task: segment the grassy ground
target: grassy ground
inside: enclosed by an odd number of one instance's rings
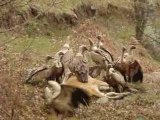
[[[100,1],[94,0],[61,0],[63,1],[57,0],[57,3],[60,3],[56,5],[56,8],[53,7],[51,10],[52,12],[52,10],[56,10],[58,12],[65,12],[69,11],[74,8],[78,5],[82,4],[83,3],[90,3],[97,6],[102,5],[108,5],[106,4],[110,3],[117,6],[117,5],[121,7],[130,8],[131,8],[132,4],[131,0],[121,0],[121,2],[120,2],[113,0],[98,0]],[[42,0],[33,0],[33,3],[35,3],[42,7],[44,9],[53,1],[51,0],[46,0],[44,5],[44,1]],[[125,3],[125,7],[124,5]]]
[[[11,119],[16,120],[45,120],[48,116],[44,108],[44,99],[43,95],[45,86],[40,84],[36,86],[27,85],[23,83],[25,78],[26,70],[33,67],[38,66],[44,63],[44,59],[47,54],[55,55],[53,54],[59,50],[66,41],[69,41],[75,52],[80,44],[88,44],[87,38],[90,38],[96,41],[96,36],[100,34],[103,35],[102,40],[104,41],[105,47],[111,51],[115,59],[120,55],[120,51],[122,46],[127,46],[131,42],[133,42],[128,39],[134,34],[134,24],[129,21],[123,18],[119,17],[113,15],[108,18],[106,17],[95,17],[88,19],[84,19],[83,21],[79,21],[78,25],[73,27],[63,26],[49,26],[46,30],[48,34],[44,34],[40,32],[36,33],[35,26],[35,22],[33,26],[28,26],[28,34],[9,33],[5,34],[0,34],[0,59],[1,57],[0,66],[1,64],[0,73],[0,94],[1,92],[0,101],[0,119],[5,120]],[[160,64],[153,60],[144,48],[138,44],[135,57],[139,59],[145,73],[150,73],[145,75],[144,83],[135,85],[136,86],[142,89],[143,92],[124,98],[126,99],[115,101],[110,101],[105,104],[98,104],[94,103],[95,98],[88,108],[80,107],[76,112],[76,116],[71,119],[80,120],[125,120],[123,119],[132,120],[158,120],[160,117],[159,108],[160,110],[160,98],[159,77],[159,73],[151,73],[154,71],[160,71]],[[65,11],[76,4],[78,3],[73,0],[71,2],[67,0],[62,4],[67,7],[60,6],[64,9],[60,9]],[[87,0],[93,2],[99,5],[106,1],[97,2],[96,0]],[[114,1],[114,4],[120,3]]]

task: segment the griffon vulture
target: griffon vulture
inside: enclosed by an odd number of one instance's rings
[[[26,80],[26,83],[30,83],[34,78],[38,79],[42,79],[42,80],[44,79],[48,81],[49,80],[55,80],[60,83],[62,78],[61,79],[63,72],[63,67],[60,61],[60,60],[62,57],[62,55],[60,55],[57,59],[57,61],[55,61],[54,65],[47,67],[49,66],[44,66],[36,68],[31,70],[31,72],[29,72]]]
[[[143,80],[143,71],[141,66],[137,60],[135,58],[134,60],[133,53],[133,49],[136,49],[135,46],[131,46],[128,53],[125,53],[126,49],[124,48],[122,48],[122,54],[120,59],[121,60],[115,63],[114,64],[114,68],[121,72],[121,73],[124,77],[125,81],[130,82],[135,82],[139,81],[142,82]]]
[[[115,70],[115,69],[111,67],[110,66],[108,75],[104,77],[105,80],[115,91],[116,92],[120,93],[118,92],[124,92],[124,91],[129,89],[129,88],[126,82],[125,81],[123,76],[120,72]]]
[[[96,76],[100,75],[101,71],[103,70],[107,70],[108,68],[108,64],[111,64],[113,61],[114,60],[113,57],[110,52],[103,47],[99,37],[98,36],[98,40],[96,44],[94,44],[92,40],[89,39],[90,46],[91,50],[90,48],[90,53],[92,61],[96,64],[96,66],[90,67],[90,75],[93,77],[98,77]]]
[[[50,56],[47,56],[45,60],[46,61],[46,65],[48,61],[52,59],[54,59],[53,64],[54,65],[49,66],[45,65],[31,70],[28,75],[26,80],[24,80],[28,83],[31,82],[32,78],[40,79],[51,80],[55,80],[60,83],[61,83],[61,81],[64,69],[63,68],[62,61],[65,62],[69,59],[66,59],[66,53],[67,55],[69,50],[70,52],[69,45],[70,44],[64,44],[61,50],[60,50],[56,53],[54,57]]]
[[[89,71],[88,62],[85,57],[85,55],[84,55],[87,50],[88,50],[86,46],[85,45],[81,45],[79,48],[79,50],[77,54],[75,56],[71,62],[68,62],[70,63],[66,65],[65,63],[64,66],[64,77],[63,82],[64,82],[69,79],[70,76],[74,74],[77,78],[78,80],[82,82],[86,82],[88,81],[88,77]]]

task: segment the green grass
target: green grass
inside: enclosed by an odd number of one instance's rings
[[[55,5],[55,6],[50,9],[50,11],[53,11],[58,13],[61,12],[67,12],[71,10],[76,7],[76,6],[81,4],[84,3],[91,3],[96,6],[103,5],[107,4],[106,5],[106,7],[108,3],[112,3],[110,4],[121,6],[119,7],[131,8],[132,4],[131,5],[131,0],[121,0],[121,2],[113,0],[104,0],[106,1],[102,0],[64,0],[60,1],[62,0],[56,0],[58,1],[56,2],[61,1],[60,3]],[[39,6],[44,10],[49,7],[49,6],[52,2],[52,0],[45,0],[45,2],[44,4],[44,0],[33,0],[33,4],[34,3]],[[125,3],[125,7],[124,5]]]
[[[118,16],[115,16],[113,15],[108,18],[106,17],[107,18],[103,17],[97,17],[95,22],[101,23],[105,28],[107,35],[108,33],[110,37],[114,39],[112,40],[114,40],[120,43],[126,44],[128,42],[126,41],[130,39],[129,38],[135,34],[135,30],[134,25],[133,23],[129,23],[128,20],[125,19]]]
[[[26,47],[30,47],[30,49],[34,49],[33,50],[43,54],[49,52],[53,50],[54,51],[58,48],[63,44],[64,44],[67,36],[70,35],[70,29],[65,29],[67,28],[55,26],[54,28],[50,28],[45,31],[49,30],[48,31],[52,34],[48,36],[47,35],[35,34],[35,30],[31,28],[30,27],[32,34],[31,36],[30,33],[21,36],[21,35],[16,38],[17,35],[15,34],[0,34],[0,44],[2,45],[6,44],[5,45],[9,46],[9,51],[12,52],[17,52],[19,53],[26,49],[28,48]]]
[[[34,67],[38,65],[43,63],[46,56],[48,55],[52,55],[60,49],[66,41],[67,36],[70,35],[70,31],[71,32],[69,28],[64,28],[67,26],[60,27],[62,26],[56,26],[52,28],[52,26],[49,26],[51,27],[45,30],[48,31],[51,33],[48,37],[48,35],[40,34],[35,33],[35,29],[30,28],[32,30],[31,34],[26,34],[22,35],[17,33],[17,34],[8,33],[4,34],[0,34],[0,45],[3,46],[5,45],[7,49],[6,50],[7,60],[8,58],[11,69],[16,69],[19,65],[21,63],[17,63],[23,58],[23,67],[25,68],[29,68]],[[37,25],[35,28],[38,29]],[[17,38],[15,37],[18,36]]]

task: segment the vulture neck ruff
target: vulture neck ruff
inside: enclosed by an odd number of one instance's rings
[[[83,57],[83,56],[81,53],[77,53],[76,56],[79,57]]]

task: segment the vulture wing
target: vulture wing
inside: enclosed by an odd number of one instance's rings
[[[29,72],[27,77],[25,81],[28,82],[32,79],[32,77],[38,74],[39,73],[44,71],[48,69],[46,66],[41,66],[43,67],[39,67],[35,69],[34,69]]]
[[[99,54],[100,55],[105,59],[103,60],[107,60],[108,63],[111,63],[112,61],[112,59],[109,59],[108,54],[106,54],[103,50],[99,49],[94,51],[96,52],[95,53]]]
[[[93,42],[90,38],[89,40],[88,38],[90,46],[93,47]]]
[[[109,54],[110,57],[113,62],[114,60],[114,59],[110,51],[106,50],[103,46],[100,46],[100,49]]]
[[[63,56],[62,59],[62,63],[66,63],[72,60],[74,56],[74,53],[72,49],[68,50]]]
[[[90,54],[93,61],[94,62],[97,64],[104,64],[104,57],[98,53],[94,51],[91,51]]]
[[[100,76],[101,71],[101,67],[99,66],[91,66],[93,67],[89,67],[89,75],[94,78],[96,78],[99,74]]]

